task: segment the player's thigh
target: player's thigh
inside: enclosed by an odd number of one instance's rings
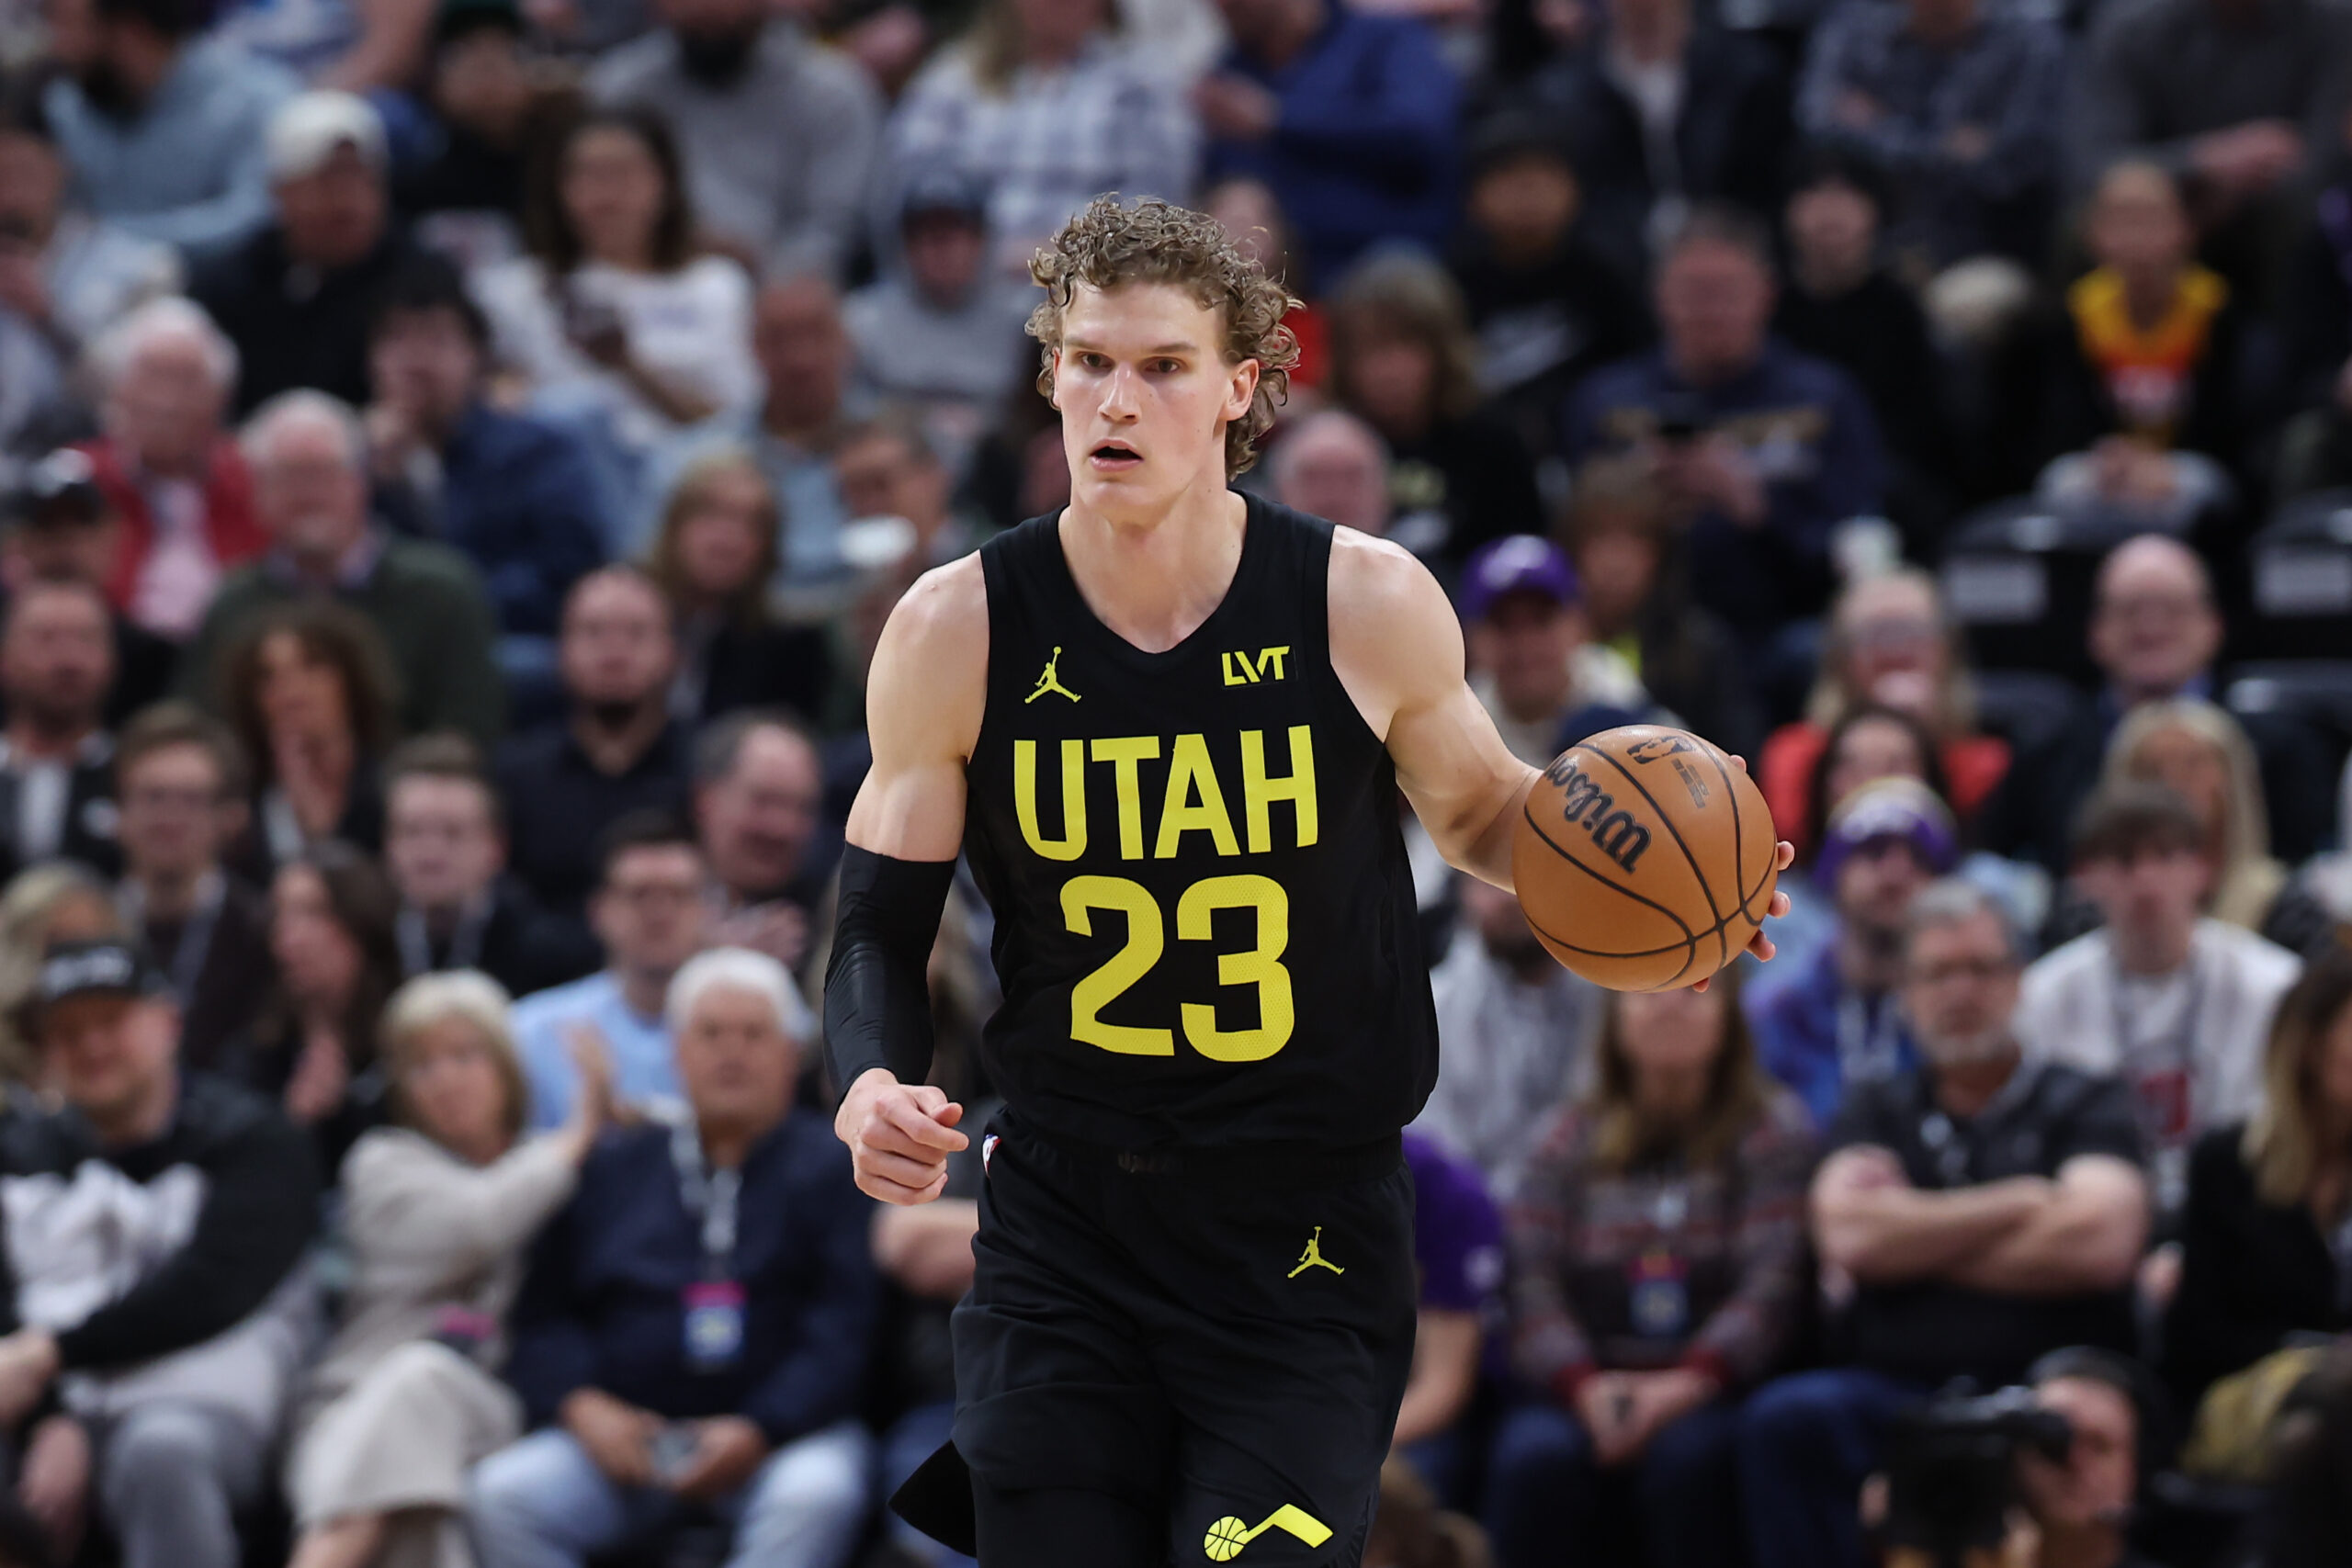
[[[1215,1304],[1188,1329],[1172,1323],[1154,1337],[1154,1361],[1177,1416],[1174,1489],[1169,1511],[1173,1562],[1242,1562],[1245,1568],[1353,1564],[1362,1554],[1412,1355],[1415,1292],[1409,1176],[1395,1175],[1320,1192],[1278,1191],[1261,1202],[1228,1204],[1205,1247],[1216,1245]]]
[[[976,1481],[973,1491],[978,1558],[981,1568],[1167,1568],[1163,1510],[1101,1492],[1067,1488],[1041,1488],[1005,1493]]]
[[[1162,1506],[1172,1450],[1170,1416],[1125,1291],[1134,1271],[1111,1247],[1085,1204],[1048,1173],[1033,1168],[1007,1144],[995,1150],[983,1193],[972,1289],[950,1319],[957,1372],[956,1449],[979,1483],[1010,1494],[1048,1488],[1093,1488],[1154,1509]]]

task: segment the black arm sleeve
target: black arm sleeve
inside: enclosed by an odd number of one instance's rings
[[[955,873],[955,862],[908,862],[849,845],[842,860],[835,933],[824,987],[826,1043],[838,1089],[844,1091],[868,1069],[885,1067],[903,1084],[921,1083],[929,1072],[933,1047],[933,1025],[926,970]]]

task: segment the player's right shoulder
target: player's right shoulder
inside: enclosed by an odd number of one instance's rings
[[[868,682],[868,725],[879,763],[887,748],[894,753],[903,745],[923,755],[944,747],[967,758],[976,743],[985,708],[989,628],[985,579],[976,552],[923,574],[893,609],[877,645]]]

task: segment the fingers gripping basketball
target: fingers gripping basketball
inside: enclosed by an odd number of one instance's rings
[[[1776,881],[1774,829],[1761,795],[1747,774],[1715,746],[1694,735],[1654,726],[1630,726],[1598,734],[1560,754],[1535,783],[1514,830],[1513,879],[1529,924],[1555,957],[1573,971],[1611,989],[1641,990],[1689,986],[1716,972],[1742,951],[1767,914]]]

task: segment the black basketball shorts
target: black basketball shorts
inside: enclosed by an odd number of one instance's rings
[[[1350,1568],[1361,1560],[1412,1354],[1418,1283],[1413,1253],[1413,1187],[1395,1140],[1342,1155],[1134,1159],[1045,1142],[1001,1116],[988,1142],[973,1289],[952,1316],[958,1393],[954,1444],[978,1482],[1001,1491],[1073,1487],[1117,1495],[1166,1520],[1170,1564],[1239,1563],[1240,1568]]]

